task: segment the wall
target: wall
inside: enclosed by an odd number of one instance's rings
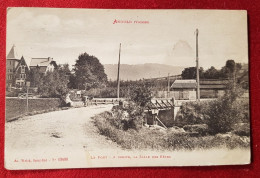
[[[174,109],[170,109],[172,110],[160,110],[158,114],[158,117],[163,124],[167,127],[172,127],[174,123]],[[147,118],[147,123],[148,125],[152,125],[153,124],[153,120],[152,113],[150,112],[148,112],[146,116]],[[163,126],[158,122],[157,121],[158,125]]]
[[[12,119],[20,116],[26,113],[26,99],[14,98],[6,98],[6,121],[12,120]],[[59,108],[61,103],[61,100],[57,98],[38,98],[36,99],[29,99],[29,112],[40,111],[52,109]]]

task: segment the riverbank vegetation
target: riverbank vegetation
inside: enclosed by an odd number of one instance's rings
[[[141,127],[138,129],[132,129],[132,128],[125,130],[121,128],[116,123],[111,112],[106,112],[101,114],[94,117],[93,120],[100,133],[116,143],[125,149],[158,150],[189,150],[200,149],[223,148],[232,149],[237,148],[248,149],[250,146],[250,141],[249,137],[245,136],[239,136],[235,134],[223,134],[200,136],[192,134],[194,133],[184,132],[177,132],[175,128],[163,129],[157,128],[155,127],[151,128]]]
[[[238,148],[250,148],[250,131],[249,108],[249,99],[241,97],[245,90],[240,86],[231,82],[223,97],[210,101],[192,102],[184,102],[177,114],[173,127],[165,128],[158,125],[150,126],[143,123],[147,114],[144,109],[149,100],[149,87],[143,86],[135,87],[128,103],[116,107],[110,112],[106,112],[93,118],[94,122],[100,133],[126,149],[145,149],[168,150],[177,150],[182,149],[189,150],[200,149],[223,148],[231,149]]]

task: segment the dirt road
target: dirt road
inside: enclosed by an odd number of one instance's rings
[[[116,145],[109,142],[102,136],[98,134],[91,120],[91,117],[97,114],[112,108],[112,105],[101,106],[93,106],[53,112],[47,113],[26,117],[20,120],[14,122],[6,123],[6,143],[6,148],[17,149],[21,150],[34,149],[41,149],[47,146],[56,149],[60,147],[86,148],[89,150],[96,148],[111,147],[116,148]]]
[[[113,142],[108,140],[103,136],[97,133],[97,130],[92,121],[91,117],[97,114],[111,109],[113,105],[102,105],[98,106],[92,106],[52,112],[22,118],[16,121],[6,123],[5,128],[5,156],[6,160],[20,161],[29,157],[42,159],[56,157],[58,153],[64,157],[68,157],[68,153],[77,152],[79,155],[84,152],[88,152],[105,149],[108,150],[122,150]]]

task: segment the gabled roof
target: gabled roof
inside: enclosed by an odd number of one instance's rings
[[[27,64],[23,56],[22,56],[20,61],[19,59],[19,62],[15,69],[15,72],[19,67],[20,65],[24,65],[29,69]]]
[[[15,45],[13,45],[7,56],[7,59],[17,59],[18,61],[18,56],[15,50]]]
[[[30,67],[35,67],[36,66],[43,67],[47,67],[53,60],[53,59],[49,57],[50,58],[32,58],[30,63]]]

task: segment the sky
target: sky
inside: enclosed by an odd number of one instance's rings
[[[57,63],[61,64],[68,63],[72,66],[80,54],[85,52],[98,58],[102,64],[118,64],[119,44],[122,43],[121,52],[121,63],[126,64],[134,64],[155,63],[166,64],[176,66],[196,66],[195,59],[196,39],[195,30],[199,29],[199,60],[200,66],[206,69],[212,66],[219,68],[225,65],[226,60],[231,59],[241,63],[248,63],[247,15],[245,11],[209,10],[131,10],[89,9],[36,8],[9,8],[7,15],[7,41],[6,50],[8,54],[13,44],[16,46],[18,56],[23,55],[28,63],[32,57],[52,57]],[[114,23],[115,20],[120,21],[132,21],[132,23]],[[149,23],[133,23],[136,21],[144,21]]]

